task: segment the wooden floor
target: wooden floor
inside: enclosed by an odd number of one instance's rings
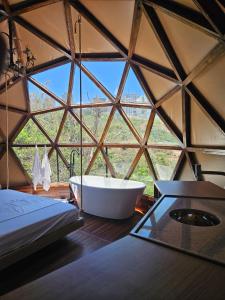
[[[140,219],[142,215],[136,212],[133,217],[122,221],[112,220],[101,218],[82,213],[85,220],[85,225],[61,240],[60,240],[14,265],[5,270],[0,273],[0,296],[16,288],[57,269],[90,253],[128,234],[134,226]],[[51,193],[47,193],[48,197],[60,198],[61,197],[68,196],[68,186],[64,187],[62,185],[52,189]],[[24,187],[19,190],[26,192],[32,193],[32,189],[29,187]],[[41,190],[34,193],[45,196],[46,194]]]

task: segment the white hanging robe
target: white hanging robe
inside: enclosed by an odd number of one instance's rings
[[[44,157],[43,158],[41,168],[42,166],[42,178],[43,188],[46,192],[47,191],[50,189],[51,179],[52,172],[51,171],[50,163],[49,161],[46,147],[45,146],[45,150]]]
[[[42,184],[42,176],[41,163],[39,155],[39,153],[37,145],[36,144],[35,150],[35,154],[33,163],[32,172],[32,181],[34,188],[35,192],[38,184]]]

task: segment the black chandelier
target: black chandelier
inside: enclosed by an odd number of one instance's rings
[[[5,73],[12,73],[14,77],[24,76],[26,73],[27,69],[32,68],[34,65],[36,59],[33,54],[30,48],[27,46],[22,51],[23,55],[24,53],[25,63],[23,63],[21,58],[16,55],[17,54],[16,47],[14,47],[14,43],[15,45],[19,40],[15,33],[15,29],[12,18],[4,11],[0,10],[0,14],[4,16],[4,17],[8,17],[8,33],[4,32],[0,32],[1,36],[5,35],[8,39],[8,43],[6,59],[4,66]]]

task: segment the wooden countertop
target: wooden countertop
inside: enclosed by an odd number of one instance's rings
[[[224,198],[225,200],[225,189],[222,188],[208,181],[155,181],[155,185],[158,190],[162,195],[179,196],[200,197],[206,197],[211,198],[209,197],[218,198]]]
[[[92,299],[118,299],[136,299],[140,300],[151,299],[183,299],[225,299],[225,268],[202,259],[190,256],[186,254],[149,242],[130,236],[128,236],[116,242],[115,242],[76,262],[70,264],[1,297],[2,300],[19,299],[27,300],[52,299],[61,299],[66,300],[71,299],[83,299],[87,300]]]

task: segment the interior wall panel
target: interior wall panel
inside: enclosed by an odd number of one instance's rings
[[[130,38],[132,23],[134,7],[134,0],[125,0],[121,1],[107,0],[108,1],[102,0],[95,1],[91,0],[81,0],[82,3],[98,18],[109,31],[113,33],[116,38],[127,48],[129,47]]]
[[[21,79],[19,82],[8,87],[8,89],[7,94],[5,90],[3,90],[0,94],[0,104],[6,105],[7,97],[8,99],[8,104],[9,106],[24,110],[27,110],[27,105],[25,96],[23,83]],[[7,95],[8,93],[8,97]]]
[[[218,43],[217,40],[209,36],[201,31],[194,28],[166,14],[159,10],[156,11],[172,44],[183,66],[187,73],[189,73],[208,53]]]

